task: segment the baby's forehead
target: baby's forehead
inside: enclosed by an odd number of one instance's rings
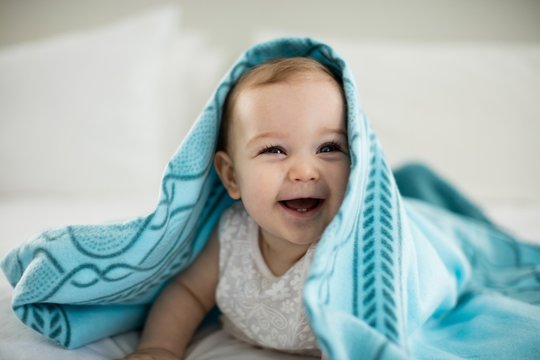
[[[239,93],[236,102],[230,121],[231,130],[236,132],[239,127],[244,130],[265,128],[286,127],[301,120],[304,124],[319,119],[317,123],[330,127],[345,127],[346,119],[346,109],[343,96],[336,84],[325,77],[319,76],[312,78],[298,78],[293,81],[283,81],[275,83],[249,87]]]
[[[326,67],[315,60],[307,57],[296,57],[292,58],[286,58],[274,59],[256,66],[248,70],[237,79],[237,81],[228,94],[224,107],[224,112],[220,132],[220,138],[219,142],[221,147],[226,147],[229,139],[233,134],[236,127],[237,105],[239,98],[246,94],[250,90],[259,88],[274,84],[292,84],[305,81],[328,81],[333,83],[341,94],[344,105],[345,103],[345,98],[340,78]]]

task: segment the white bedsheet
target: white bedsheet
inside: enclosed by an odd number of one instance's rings
[[[66,350],[24,326],[15,316],[11,310],[9,292],[5,292],[0,297],[0,316],[2,320],[0,324],[0,360],[27,360],[44,359],[67,360],[79,359],[84,360],[108,360],[121,358],[132,350],[138,342],[139,335],[137,331],[133,331],[101,340],[75,350]],[[187,360],[213,360],[217,359],[230,360],[251,360],[255,359],[266,360],[276,359],[289,360],[313,360],[312,357],[295,356],[253,347],[233,338],[219,328],[204,329],[194,340],[188,351]]]

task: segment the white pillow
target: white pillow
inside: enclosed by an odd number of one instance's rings
[[[540,91],[540,45],[484,44],[381,44],[355,45],[338,43],[337,48],[349,60],[358,79],[359,91],[367,113],[379,134],[386,153],[393,164],[414,160],[422,160],[441,172],[479,200],[540,201],[540,169],[537,165],[540,153],[540,143],[537,139],[540,129],[538,98]]]
[[[183,79],[187,70],[182,62],[172,63],[171,59],[178,59],[178,51],[189,54],[196,40],[179,36],[179,8],[172,6],[161,6],[121,21],[96,29],[0,49],[0,169],[0,191],[4,193],[109,195],[130,194],[152,191],[157,195],[161,176],[171,150],[167,153],[161,148],[165,134],[170,138],[178,131],[174,141],[177,146],[193,119],[182,125],[185,98]],[[174,129],[167,128],[173,118],[178,121]]]

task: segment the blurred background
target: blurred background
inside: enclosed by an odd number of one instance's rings
[[[257,42],[284,35],[311,36],[329,43],[349,62],[356,77],[362,105],[379,137],[391,166],[418,160],[430,165],[485,208],[498,221],[526,239],[540,240],[540,27],[540,0],[495,0],[327,1],[305,0],[244,1],[118,0],[0,0],[0,229],[0,242],[9,247],[45,228],[67,224],[112,221],[150,212],[158,199],[162,171],[226,71],[243,50]]]

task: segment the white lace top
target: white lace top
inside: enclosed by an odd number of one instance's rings
[[[247,213],[239,201],[224,213],[219,224],[218,233],[220,244],[219,264],[220,274],[216,295],[217,304],[221,311],[224,329],[232,335],[251,344],[288,352],[320,356],[320,351],[305,314],[302,297],[303,285],[313,256],[314,246],[310,247],[305,255],[282,276],[274,276],[263,259],[258,242],[258,226]]]

